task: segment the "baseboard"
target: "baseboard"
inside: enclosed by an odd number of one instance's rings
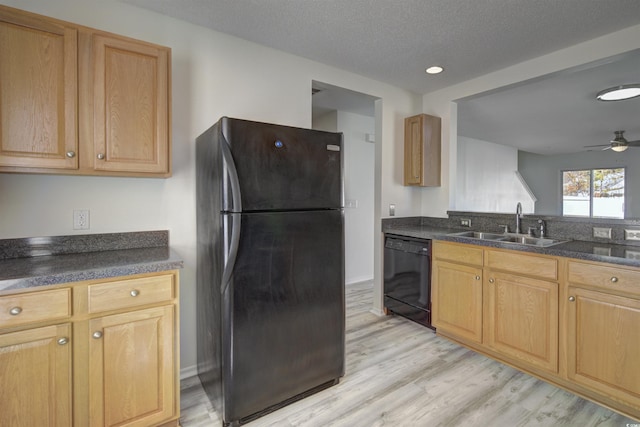
[[[368,311],[375,315],[379,317],[385,316],[386,314],[381,310],[376,308],[372,308],[372,309]]]
[[[180,369],[180,380],[183,380],[197,375],[197,365],[193,365],[191,366],[185,367]]]
[[[372,276],[370,277],[363,277],[365,276],[362,277],[349,279],[345,284],[348,286],[362,283],[369,282],[373,282],[374,278]]]

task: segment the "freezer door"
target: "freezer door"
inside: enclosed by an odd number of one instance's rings
[[[342,134],[234,119],[223,117],[221,121],[220,143],[229,145],[241,194],[242,212],[273,210],[292,210],[338,208],[342,208]],[[232,197],[230,193],[234,185],[229,174],[225,174],[224,194],[227,210],[239,212],[237,207],[229,206]]]
[[[231,282],[223,296],[224,308],[224,416],[225,422],[233,422],[269,408],[315,387],[337,379],[343,375],[345,346],[343,211],[334,211],[242,214],[239,248]]]

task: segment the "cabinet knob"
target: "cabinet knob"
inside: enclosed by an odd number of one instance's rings
[[[14,316],[18,315],[22,312],[22,308],[20,307],[14,307],[9,310],[10,315]]]
[[[93,338],[96,339],[100,339],[102,336],[103,335],[101,331],[95,331],[92,335]]]
[[[57,342],[60,345],[66,345],[69,341],[67,337],[62,337],[58,339]]]
[[[614,277],[610,277],[612,278],[610,279],[612,283],[614,283],[618,282],[619,279],[617,277],[613,276]]]
[[[103,160],[105,157],[106,156],[102,153],[98,153],[97,155],[97,159],[99,160]]]
[[[480,280],[480,276],[478,275],[476,275],[475,278],[475,280]]]
[[[568,300],[571,302],[574,302],[575,300],[575,296],[569,296]]]
[[[489,283],[493,283],[496,281],[492,278],[490,278],[489,281]]]
[[[137,297],[138,296],[140,292],[137,290],[135,289],[130,291],[130,295],[133,297]]]
[[[70,150],[66,152],[66,156],[69,158],[73,158],[77,155],[76,154],[75,152]]]

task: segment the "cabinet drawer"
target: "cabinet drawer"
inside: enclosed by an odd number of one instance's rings
[[[636,296],[640,296],[640,271],[618,267],[612,267],[573,261],[568,262],[568,279],[570,283],[587,285],[609,291],[624,292]]]
[[[483,251],[481,248],[475,247],[465,244],[455,244],[436,241],[433,247],[433,257],[439,259],[452,261],[460,263],[476,265],[481,266],[483,262]]]
[[[71,316],[71,292],[70,288],[64,288],[54,290],[35,292],[27,292],[23,294],[17,294],[0,297],[0,328],[50,320],[56,320]]]
[[[558,280],[558,262],[556,259],[539,256],[528,255],[511,251],[507,252],[497,251],[487,251],[485,262],[485,266],[492,269],[505,271],[556,281]]]
[[[95,284],[88,287],[88,309],[89,313],[94,313],[138,306],[168,301],[174,298],[174,275],[168,273],[167,275],[148,277]]]

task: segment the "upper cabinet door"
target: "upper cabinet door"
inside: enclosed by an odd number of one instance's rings
[[[404,186],[441,186],[441,118],[424,114],[420,114],[405,119],[404,134],[405,153],[404,162]]]
[[[93,76],[94,140],[91,164],[95,170],[114,172],[136,172],[170,176],[170,160],[169,65],[170,49],[100,33],[94,33],[92,46],[93,54]]]
[[[0,9],[0,167],[18,167],[64,169],[78,169],[77,85],[77,30],[62,23],[41,19],[33,15],[25,15],[6,9]]]

